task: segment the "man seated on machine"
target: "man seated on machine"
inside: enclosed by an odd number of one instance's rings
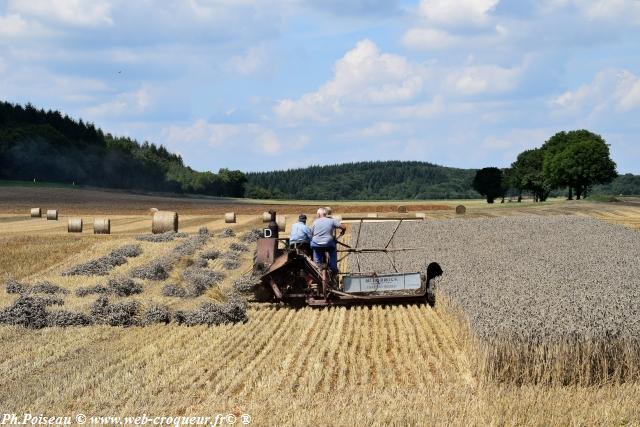
[[[292,225],[290,235],[290,248],[294,249],[298,249],[308,254],[311,252],[310,247],[310,243],[312,238],[312,234],[310,229],[306,226],[307,216],[304,214],[300,214],[297,222]]]
[[[334,229],[341,229],[340,236],[344,235],[346,228],[338,221],[327,217],[327,211],[323,208],[319,208],[317,212],[317,216],[311,229],[312,234],[311,247],[313,249],[314,261],[320,266],[323,262],[323,253],[329,252],[329,267],[332,273],[336,274],[338,272],[337,261],[337,250],[334,235]]]

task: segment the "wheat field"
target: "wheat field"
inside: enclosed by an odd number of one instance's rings
[[[482,375],[482,350],[462,316],[441,294],[436,309],[421,305],[312,309],[297,309],[251,302],[246,323],[188,327],[176,324],[124,327],[105,326],[29,329],[17,326],[0,326],[0,408],[3,412],[60,415],[174,415],[251,414],[251,425],[634,425],[640,423],[640,384],[634,382],[571,386],[496,383]],[[64,219],[55,224],[14,214],[0,214],[0,270],[24,282],[50,280],[73,292],[76,287],[101,283],[106,278],[65,276],[59,274],[77,263],[99,257],[124,244],[135,243],[142,245],[142,254],[115,268],[111,275],[123,274],[175,248],[176,241],[161,244],[135,241],[135,235],[148,232],[149,217],[128,215],[116,219],[115,233],[109,236],[67,235]],[[470,209],[468,217],[538,214],[587,215],[635,227],[640,218],[640,208],[612,208],[607,205],[553,205],[546,206]],[[160,284],[144,280],[144,293],[133,297],[145,304],[152,301],[165,303],[173,308],[187,307],[194,302],[162,296]],[[218,301],[228,287],[251,266],[251,253],[243,254],[239,268],[225,272],[224,281],[199,298]],[[181,231],[194,232],[206,225],[214,235],[226,228],[219,215],[196,216],[181,218]],[[255,215],[239,215],[238,234],[261,225]],[[240,238],[213,238],[200,250],[225,249]],[[64,306],[84,310],[91,300],[70,294]],[[188,265],[178,263],[169,280],[180,282],[180,274]],[[0,289],[0,308],[9,305],[14,297]],[[429,217],[445,219],[449,212],[431,212]],[[217,259],[211,268],[222,269]]]
[[[83,413],[100,415],[167,414],[207,415],[220,412],[249,413],[256,425],[424,425],[431,424],[480,425],[493,424],[522,425],[578,424],[583,425],[636,423],[640,418],[637,406],[640,396],[640,388],[634,384],[575,387],[498,386],[473,377],[472,349],[465,340],[465,329],[447,321],[447,315],[424,306],[315,310],[252,308],[248,324],[190,328],[169,326],[123,328],[105,327],[50,329],[32,331],[9,327],[0,329],[0,366],[5,386],[0,389],[0,400],[5,408],[17,413],[35,411],[51,414]]]

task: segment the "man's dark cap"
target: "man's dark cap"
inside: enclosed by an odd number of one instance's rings
[[[298,220],[301,222],[305,222],[307,220],[307,216],[304,214],[300,214]]]

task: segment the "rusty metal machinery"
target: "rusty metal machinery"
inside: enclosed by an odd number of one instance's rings
[[[258,240],[254,266],[254,270],[260,274],[260,285],[256,294],[258,300],[263,301],[279,302],[296,305],[322,306],[385,303],[426,302],[432,306],[436,303],[432,280],[442,274],[442,270],[436,262],[425,263],[424,271],[398,271],[392,253],[415,250],[421,248],[393,248],[389,246],[401,224],[406,221],[422,221],[423,218],[396,217],[392,218],[376,218],[344,217],[341,223],[360,223],[360,230],[364,222],[387,222],[392,221],[397,223],[385,246],[378,248],[359,248],[359,232],[352,247],[336,238],[337,250],[341,261],[349,257],[355,258],[357,271],[332,274],[326,263],[319,265],[314,262],[310,252],[290,245],[288,239],[278,237],[277,224],[269,223],[269,228],[265,230],[265,237]],[[374,271],[361,271],[360,256],[372,253],[385,253],[395,271],[391,273],[378,273]],[[276,212],[271,212],[274,218]]]

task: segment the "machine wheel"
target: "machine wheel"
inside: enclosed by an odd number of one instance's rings
[[[252,294],[254,301],[259,302],[273,302],[274,298],[272,291],[268,289],[262,284],[259,284],[254,287]]]
[[[435,291],[434,280],[430,279],[427,284],[426,297],[426,301],[429,306],[434,307],[435,307],[436,301],[436,295]]]

